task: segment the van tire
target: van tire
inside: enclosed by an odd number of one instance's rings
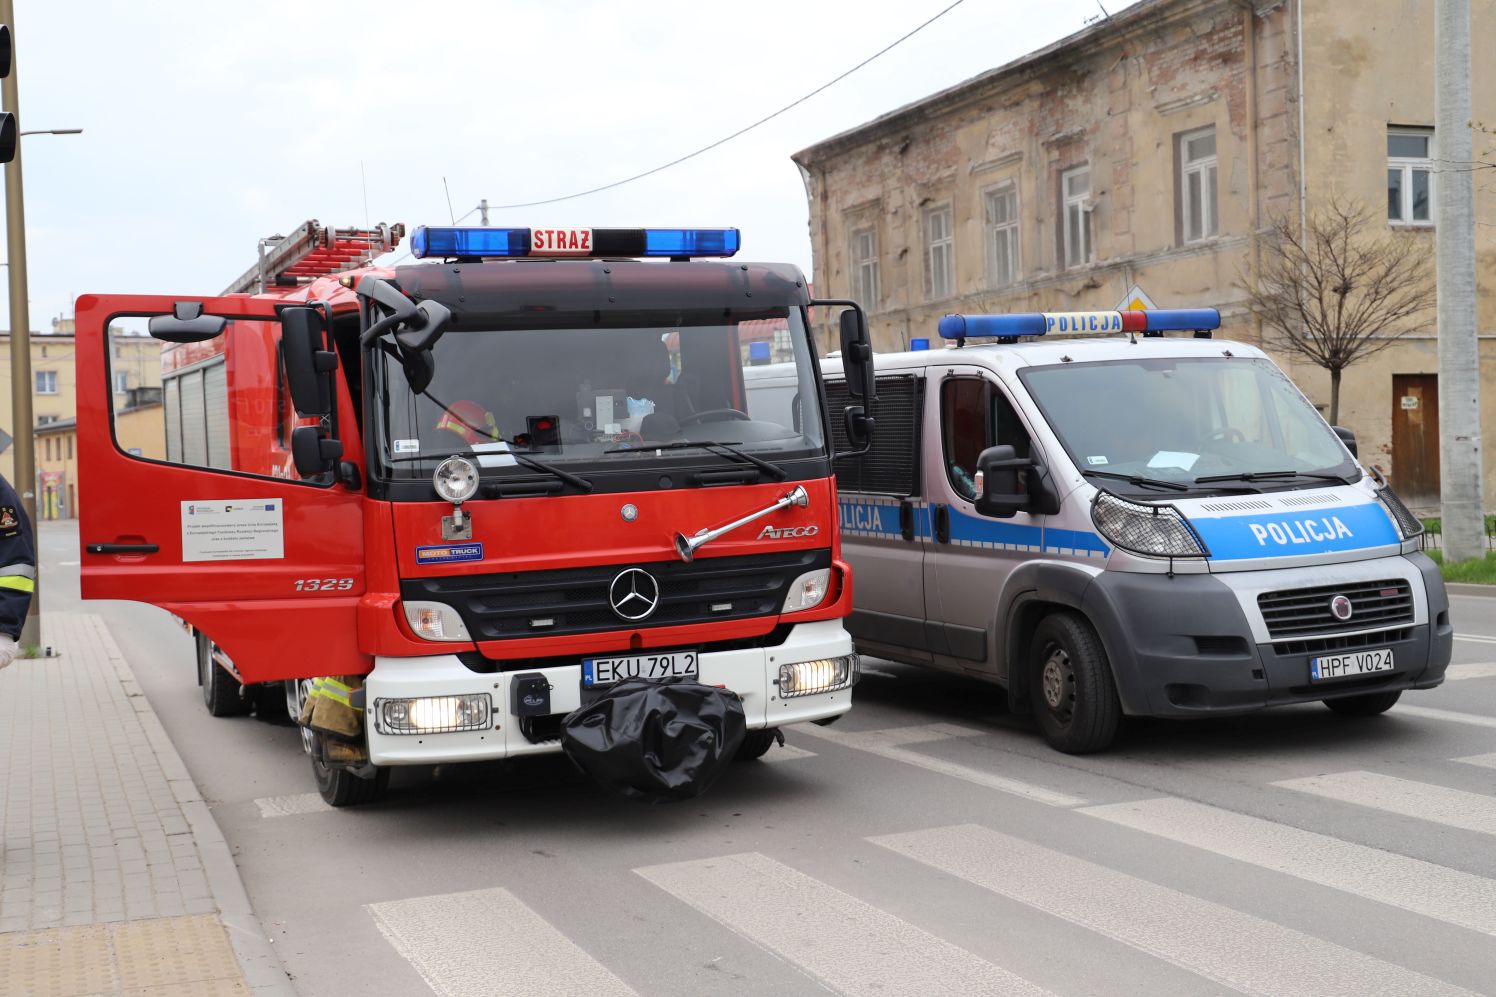
[[[373,777],[362,777],[345,768],[329,765],[313,755],[312,764],[319,793],[323,800],[331,806],[340,807],[370,803],[380,798],[386,790],[391,772],[390,767],[379,767]]]
[[[1037,626],[1031,646],[1029,689],[1031,705],[1043,735],[1052,747],[1067,754],[1081,754],[1099,751],[1113,742],[1120,720],[1121,706],[1106,652],[1093,626],[1081,615],[1072,611],[1057,611],[1045,617]]]
[[[1324,705],[1338,714],[1350,717],[1367,717],[1379,715],[1391,709],[1400,699],[1401,690],[1356,695],[1323,700]]]
[[[195,634],[199,681],[205,706],[209,714],[215,717],[240,716],[249,712],[249,705],[242,696],[240,683],[213,659],[214,643],[200,631]]]

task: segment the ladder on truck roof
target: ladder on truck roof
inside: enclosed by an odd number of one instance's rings
[[[403,224],[382,224],[370,229],[328,228],[311,218],[287,236],[274,236],[259,240],[259,260],[224,290],[222,294],[247,293],[263,293],[270,286],[290,286],[358,266],[394,249],[406,233]]]

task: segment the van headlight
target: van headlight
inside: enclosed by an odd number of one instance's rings
[[[1209,551],[1190,526],[1186,518],[1172,505],[1131,502],[1105,491],[1099,491],[1092,503],[1092,519],[1099,533],[1114,546],[1138,554],[1157,557],[1190,558],[1209,557]]]
[[[1377,492],[1377,496],[1393,520],[1403,540],[1408,541],[1421,535],[1426,531],[1423,522],[1415,516],[1386,483]]]
[[[436,641],[457,641],[466,642],[472,639],[460,615],[451,607],[442,603],[426,601],[404,601],[403,606],[406,619],[416,635],[427,640]]]

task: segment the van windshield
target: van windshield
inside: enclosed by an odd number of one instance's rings
[[[1248,484],[1259,489],[1322,487],[1326,481],[1354,481],[1360,473],[1335,434],[1287,377],[1266,358],[1141,358],[1135,360],[1064,364],[1023,369],[1018,374],[1079,470],[1112,489],[1129,487],[1113,477],[1123,475],[1205,490]]]
[[[380,449],[389,474],[396,478],[429,477],[436,462],[455,453],[475,453],[484,476],[534,473],[507,453],[530,454],[545,464],[579,474],[656,464],[722,464],[722,452],[689,445],[700,442],[725,444],[772,464],[793,457],[825,455],[814,367],[799,309],[785,308],[741,322],[726,320],[722,309],[708,314],[634,312],[611,321],[594,315],[538,314],[533,328],[452,328],[433,348],[434,375],[424,392],[412,392],[400,364],[383,352],[376,353]],[[789,373],[787,390],[773,399],[747,395],[745,371],[770,359]]]

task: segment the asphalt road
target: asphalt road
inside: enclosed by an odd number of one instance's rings
[[[1048,750],[1027,720],[1006,715],[988,686],[872,660],[852,713],[832,728],[793,728],[765,762],[741,764],[703,799],[673,806],[643,807],[577,780],[563,761],[398,770],[384,803],[340,812],[321,806],[293,726],[207,716],[195,683],[192,643],[162,611],[130,603],[78,603],[76,535],[67,523],[42,526],[46,607],[99,612],[108,623],[234,850],[252,902],[302,994],[624,994],[1035,993],[1116,995],[1496,993],[1496,598],[1455,596],[1456,667],[1440,689],[1409,694],[1385,717],[1348,721],[1317,705],[1195,723],[1129,721],[1112,752],[1074,759]]]

